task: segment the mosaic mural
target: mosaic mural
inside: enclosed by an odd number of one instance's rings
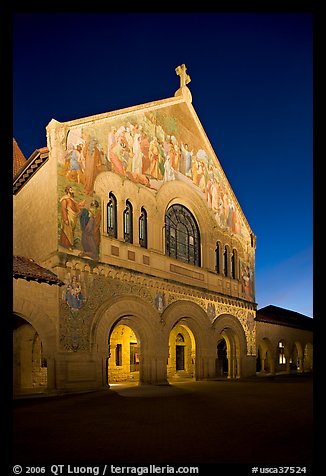
[[[58,164],[58,183],[60,198],[58,205],[59,218],[58,235],[59,245],[68,250],[77,250],[80,255],[98,261],[100,234],[101,210],[99,197],[94,197],[94,185],[96,177],[103,172],[112,171],[156,192],[166,182],[176,180],[183,181],[199,193],[212,211],[220,228],[237,236],[242,242],[247,255],[241,266],[241,278],[243,286],[243,298],[254,300],[253,282],[253,267],[254,259],[250,233],[247,225],[234,200],[229,183],[217,162],[203,144],[203,140],[186,104],[182,103],[143,113],[138,113],[72,127],[67,134],[65,152]]]

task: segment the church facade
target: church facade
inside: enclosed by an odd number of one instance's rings
[[[175,70],[180,77],[180,87],[173,97],[107,113],[62,123],[52,119],[47,127],[47,147],[37,150],[16,173],[14,180],[14,255],[22,258],[17,267],[24,265],[26,271],[14,273],[14,392],[17,396],[27,391],[70,392],[104,388],[111,383],[132,380],[144,384],[164,384],[184,378],[205,379],[248,377],[258,372],[303,371],[312,369],[312,329],[299,326],[283,326],[267,319],[257,320],[257,305],[255,301],[255,254],[256,240],[193,107],[186,67],[182,65]],[[39,269],[30,270],[37,262]],[[49,279],[49,271],[57,280]]]

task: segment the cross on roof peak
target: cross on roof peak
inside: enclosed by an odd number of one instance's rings
[[[176,74],[180,77],[180,86],[181,88],[186,86],[191,80],[190,76],[186,73],[186,71],[187,69],[185,64],[181,64],[183,65],[179,65],[175,70]]]

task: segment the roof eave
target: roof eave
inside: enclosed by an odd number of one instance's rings
[[[13,181],[13,192],[15,196],[18,192],[30,179],[43,164],[47,161],[49,157],[49,151],[45,146],[44,148],[35,150],[26,163],[22,169],[20,169],[18,173],[14,176]]]

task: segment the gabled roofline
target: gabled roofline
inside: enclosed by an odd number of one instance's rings
[[[13,194],[16,195],[19,191],[30,179],[43,164],[48,160],[49,156],[49,151],[47,147],[43,147],[35,150],[26,162],[22,169],[20,169],[13,179]]]
[[[256,237],[247,219],[228,179],[217,155],[211,143],[192,103],[192,98],[191,93],[187,86],[185,86],[178,89],[173,96],[166,98],[132,106],[103,113],[63,122],[52,119],[49,123],[47,127],[49,127],[52,121],[56,122],[69,128],[80,127],[96,122],[103,121],[113,118],[127,116],[134,113],[145,112],[149,109],[158,109],[183,103],[186,104],[191,115],[202,135],[205,141],[207,146],[213,154],[216,161],[216,165],[219,166],[225,180],[229,187],[229,190],[236,206],[247,228],[252,241],[253,248],[256,248]]]
[[[152,108],[162,108],[167,106],[185,102],[185,98],[179,95],[178,96],[174,96],[164,99],[148,102],[141,104],[106,112],[72,120],[62,122],[58,121],[61,124],[63,124],[69,127],[79,126],[83,126],[87,124],[104,120],[111,118],[111,117],[129,115],[136,112],[139,112],[139,108],[140,109],[144,110]]]

